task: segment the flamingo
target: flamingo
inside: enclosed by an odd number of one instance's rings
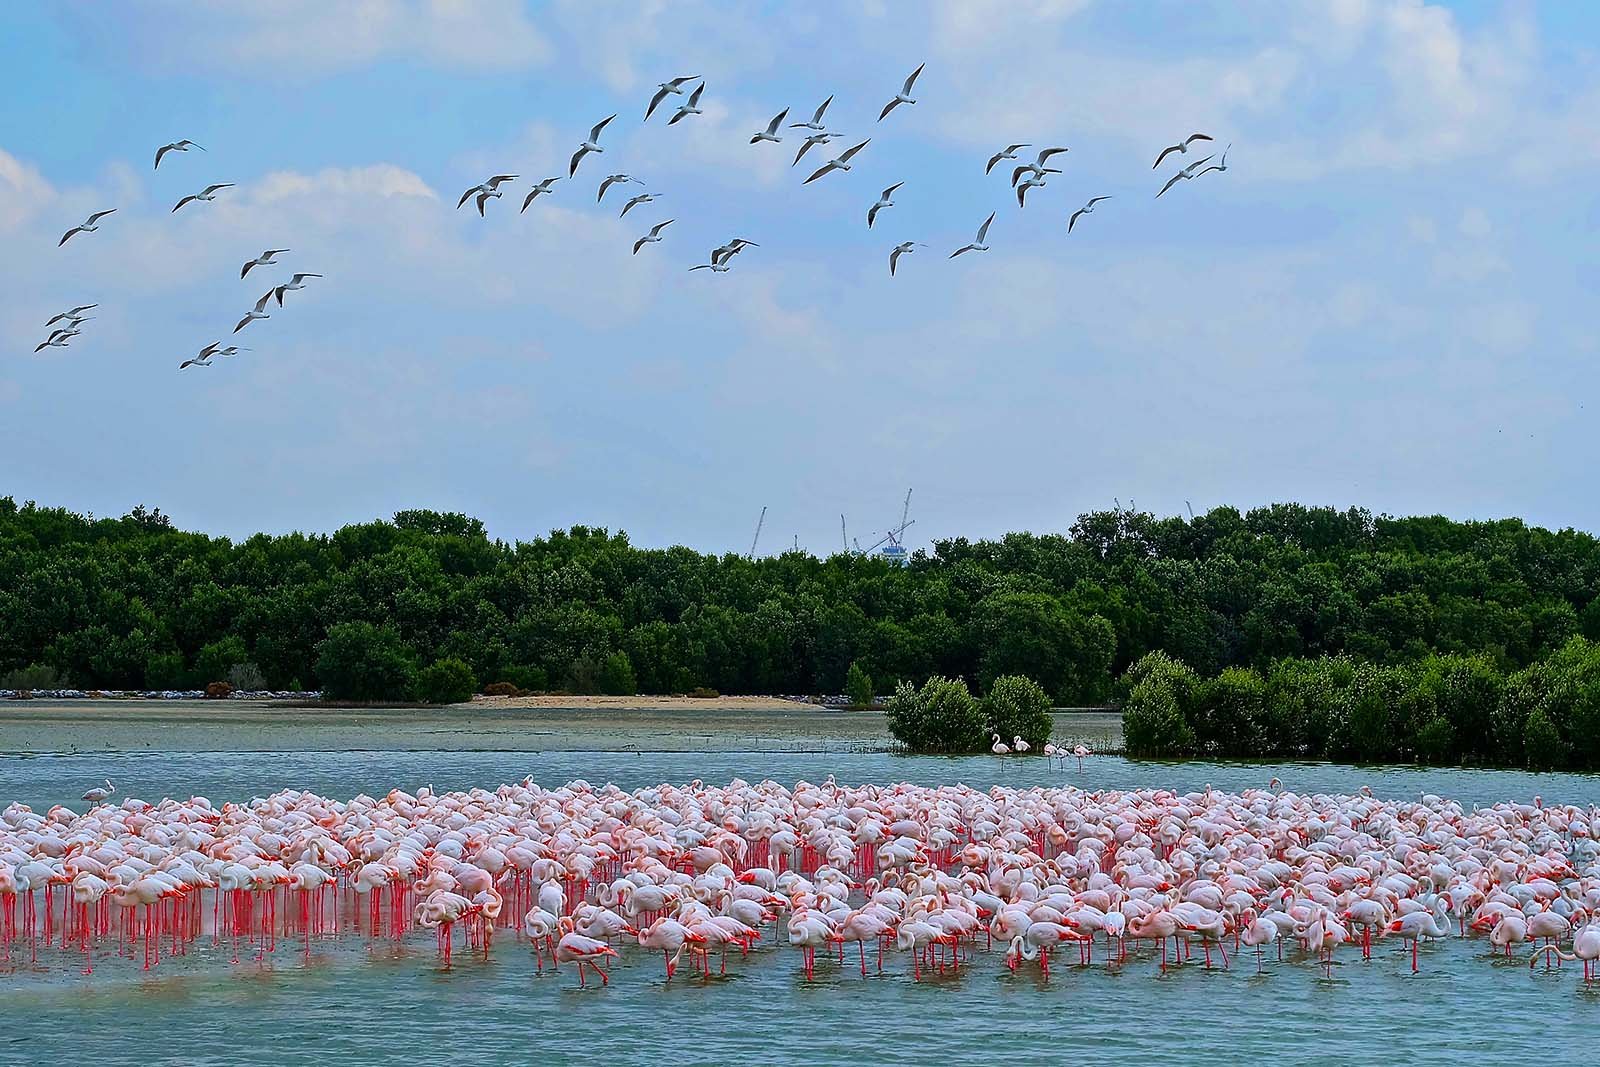
[[[998,756],[1008,755],[1011,751],[1009,746],[1002,742],[998,733],[994,733],[992,736],[991,752]]]
[[[92,787],[84,793],[81,799],[97,804],[106,800],[115,793],[115,788],[110,779],[105,779],[105,788]]]
[[[1443,939],[1449,936],[1448,921],[1443,912],[1443,900],[1437,902],[1437,910],[1419,910],[1408,913],[1390,922],[1387,928],[1390,933],[1398,934],[1402,939],[1411,942],[1412,972],[1418,973],[1418,943],[1422,938]]]
[[[574,932],[571,916],[562,916],[558,923],[558,929],[562,931],[562,935],[557,943],[554,955],[556,962],[577,962],[581,988],[585,985],[584,966],[592,967],[601,979],[603,986],[609,984],[609,973],[600,963],[607,957],[617,957],[618,953],[604,941]]]
[[[1583,964],[1585,983],[1591,981],[1594,976],[1596,962],[1600,957],[1600,924],[1592,922],[1578,929],[1573,938],[1573,953],[1565,953],[1553,945],[1542,946],[1529,960],[1530,971],[1541,955],[1547,959],[1552,952],[1560,959],[1569,960],[1581,960]]]

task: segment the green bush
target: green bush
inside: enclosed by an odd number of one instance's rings
[[[15,669],[0,676],[0,689],[23,690],[50,689],[62,688],[57,670],[52,665],[34,664],[27,667]]]
[[[873,681],[858,662],[853,661],[850,665],[846,676],[845,689],[851,707],[862,708],[870,706],[874,699]]]
[[[316,645],[316,671],[323,694],[327,699],[366,701],[406,701],[412,699],[416,691],[417,667],[415,655],[392,628],[364,622],[338,623],[328,629],[326,638]]]
[[[232,669],[238,665],[251,662],[250,654],[243,640],[237,636],[230,635],[202,646],[196,657],[194,675],[200,685],[213,681],[225,680]]]
[[[637,684],[632,664],[626,652],[617,651],[606,657],[601,666],[599,674],[599,687],[602,693],[615,696],[623,696],[634,695],[637,691]]]
[[[421,671],[417,679],[417,694],[422,701],[432,704],[452,704],[470,701],[478,686],[477,680],[468,664],[458,658],[442,658]]]
[[[1231,756],[1257,756],[1266,753],[1271,746],[1266,731],[1267,684],[1253,668],[1226,668],[1216,677],[1201,683],[1196,692],[1192,720],[1197,742],[1202,751]]]
[[[1312,660],[1284,659],[1273,666],[1268,675],[1268,727],[1279,740],[1275,748],[1286,755],[1328,758],[1347,729],[1342,693],[1355,680],[1355,663],[1346,657],[1320,657]]]
[[[1364,663],[1357,670],[1351,684],[1339,694],[1343,708],[1344,729],[1336,741],[1340,757],[1368,763],[1393,761],[1398,755],[1398,738],[1395,731],[1395,710],[1404,689],[1405,677],[1400,670]]]
[[[1456,746],[1455,731],[1448,719],[1440,715],[1436,715],[1422,726],[1416,733],[1414,748],[1420,762],[1435,764],[1454,762]]]
[[[1537,770],[1547,770],[1565,766],[1569,757],[1568,747],[1554,724],[1542,709],[1536,709],[1527,716],[1524,734],[1524,747],[1528,767]]]
[[[1184,715],[1174,686],[1159,678],[1148,678],[1134,686],[1123,706],[1122,717],[1123,744],[1129,755],[1140,757],[1171,757],[1192,754],[1196,746],[1196,738]]]
[[[1027,677],[1016,675],[1005,675],[994,679],[984,699],[984,709],[989,721],[989,730],[1000,735],[1002,740],[1009,744],[1019,735],[1037,751],[1048,740],[1053,726],[1050,698],[1042,687]]]
[[[1197,736],[1190,722],[1190,715],[1199,681],[1191,668],[1163,652],[1149,652],[1129,667],[1122,680],[1129,690],[1122,709],[1123,746],[1131,756],[1168,757],[1193,754],[1198,746]]]
[[[175,689],[184,687],[189,680],[181,653],[174,651],[154,652],[147,658],[144,673],[144,686],[149,689]]]
[[[914,752],[939,753],[963,753],[981,751],[988,739],[984,711],[962,680],[931,677],[919,690],[907,682],[900,683],[886,708],[886,718],[891,734]]]

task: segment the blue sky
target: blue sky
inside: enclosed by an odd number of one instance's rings
[[[762,505],[770,507],[762,547],[836,548],[840,511],[863,540],[895,518],[906,487],[915,485],[913,545],[941,536],[1056,530],[1116,497],[1161,513],[1283,500],[1600,528],[1592,465],[1596,340],[1600,16],[1580,5],[1425,4],[1411,0],[1114,4],[1091,0],[817,4],[255,0],[251,3],[135,0],[0,8],[8,103],[0,119],[0,492],[112,515],[143,501],[213,533],[324,529],[418,505],[469,511],[507,538],[580,522],[628,530],[637,542],[743,551]],[[794,130],[778,145],[746,143],[779,107],[804,116],[831,92],[830,127],[873,140],[851,170],[803,187]],[[297,270],[327,275],[233,339],[253,350],[206,370],[177,372],[177,362],[227,333],[265,287]],[[1197,129],[1233,145],[1229,169],[1152,198],[1171,166],[1149,169],[1159,147]],[[990,153],[1011,140],[1069,145],[1065,165],[1020,211]],[[705,76],[704,115],[640,124],[654,83],[682,73]],[[558,174],[590,125],[615,110],[604,153],[519,216],[529,179]],[[31,354],[54,311],[88,301],[102,305],[71,348]],[[597,208],[594,189],[614,169],[638,175],[663,198],[618,220],[617,190]],[[453,205],[462,190],[499,171],[522,174],[484,220]],[[758,241],[723,275],[686,270],[734,234]],[[925,60],[915,105],[874,121],[907,72]],[[947,259],[992,210],[991,252]],[[183,136],[206,146],[150,170],[154,147]],[[216,202],[169,213],[180,195],[234,181]],[[113,206],[102,230],[55,245],[88,212]],[[239,265],[268,246],[293,251],[241,282]],[[870,232],[864,214],[884,186],[906,183]],[[927,241],[890,280],[886,255],[903,240]],[[1113,195],[1067,237],[1066,217],[1091,195]],[[632,240],[670,216],[666,240],[630,256]]]

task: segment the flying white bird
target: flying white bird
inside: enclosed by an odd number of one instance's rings
[[[1070,216],[1069,221],[1069,235],[1079,217],[1086,214],[1093,213],[1095,204],[1101,201],[1113,198],[1109,196],[1097,196],[1092,198],[1081,208]]]
[[[868,210],[867,217],[869,229],[873,227],[877,214],[884,208],[893,206],[892,196],[897,189],[903,186],[904,182],[898,182],[884,190],[876,203]]]
[[[58,243],[58,247],[64,245],[68,239],[80,232],[94,232],[98,230],[98,221],[117,210],[113,208],[91,214],[83,223],[70,229],[63,235]]]
[[[728,243],[713,250],[712,255],[712,260],[725,259],[741,251],[746,247],[760,247],[758,243],[746,239],[735,237]]]
[[[796,165],[805,154],[815,145],[825,144],[830,141],[844,136],[843,132],[824,132],[808,135],[802,144],[791,166]]]
[[[820,132],[825,129],[822,119],[834,96],[830,95],[816,110],[809,121],[792,124],[790,128],[802,128]]]
[[[706,84],[702,81],[690,94],[686,103],[678,107],[667,125],[675,124],[688,115],[698,115],[702,113],[699,103]]]
[[[1209,155],[1192,163],[1173,175],[1156,195],[1157,199],[1180,180],[1188,180],[1193,178],[1200,167],[1209,161],[1213,157]]]
[[[271,249],[263,252],[260,256],[248,261],[243,265],[240,277],[244,278],[253,267],[273,264],[275,255],[289,252],[291,249]]]
[[[722,261],[715,261],[711,263],[698,265],[688,268],[691,272],[695,270],[704,269],[708,269],[714,272],[725,272],[729,270],[728,265]]]
[[[749,143],[754,144],[760,141],[770,141],[774,143],[780,143],[782,138],[776,132],[788,113],[787,107],[772,118],[765,130],[759,131],[752,135]]]
[[[283,292],[288,291],[298,291],[305,288],[304,281],[309,278],[322,278],[321,274],[307,273],[297,273],[292,276],[291,280],[276,287],[272,292],[276,297],[279,308],[283,307]]]
[[[1160,153],[1153,164],[1152,169],[1158,168],[1162,162],[1170,153],[1177,152],[1181,154],[1186,154],[1193,143],[1197,141],[1212,141],[1211,136],[1201,133],[1194,133],[1179,143],[1164,148]]]
[[[998,152],[990,158],[985,168],[985,175],[989,174],[997,163],[1003,160],[1013,160],[1018,159],[1017,150],[1032,146],[1027,143],[1019,143],[1010,145]]]
[[[555,176],[543,180],[533,187],[525,199],[519,212],[525,212],[530,204],[541,194],[548,194],[552,192],[551,186],[557,181],[561,180],[560,176]]]
[[[925,62],[907,77],[900,92],[884,107],[879,117],[880,122],[896,107],[901,104],[915,104],[916,100],[909,95],[917,78],[925,67]]]
[[[1196,178],[1212,171],[1226,172],[1227,168],[1226,162],[1228,151],[1231,150],[1231,142],[1223,152],[1219,162],[1198,171],[1194,176]]]
[[[834,170],[851,170],[849,160],[870,142],[870,138],[850,147],[838,157],[830,161],[813,173],[803,184],[807,184]]]
[[[995,212],[991,214],[979,228],[973,242],[954,251],[948,258],[953,258],[965,252],[972,251],[988,251],[989,247],[985,243],[988,230],[995,217]]]
[[[240,351],[249,351],[250,349],[246,347],[234,346],[229,346],[218,350],[213,354],[217,356],[230,357],[236,356]]]
[[[652,227],[648,234],[638,239],[633,246],[633,254],[636,255],[645,244],[659,242],[663,239],[660,235],[663,229],[674,222],[674,219],[668,219]]]
[[[1032,163],[1024,164],[1014,169],[1011,183],[1014,188],[1023,174],[1027,173],[1036,178],[1042,178],[1049,173],[1063,173],[1060,169],[1050,168],[1046,165],[1049,159],[1054,155],[1067,152],[1068,148],[1062,147],[1042,149]]]
[[[245,317],[241,319],[232,332],[236,333],[253,321],[271,317],[265,310],[268,303],[272,298],[276,290],[269,290],[256,303],[253,310],[247,313]]]
[[[69,325],[53,330],[47,338],[47,342],[56,340],[60,338],[69,338],[81,335],[82,331],[79,328],[79,324],[87,319],[71,320]]]
[[[898,259],[905,254],[911,254],[919,242],[907,241],[896,246],[890,253],[889,261],[891,277],[895,275]]]
[[[209,360],[219,347],[219,342],[214,341],[203,348],[196,356],[182,362],[179,366],[180,371],[192,365],[198,365],[202,366],[209,365]]]
[[[1031,177],[1021,182],[1016,188],[1016,193],[1019,207],[1025,207],[1025,197],[1028,189],[1045,186],[1047,183],[1044,177]]]
[[[603,153],[604,149],[598,144],[599,137],[606,126],[617,117],[615,113],[593,126],[587,139],[583,142],[572,157],[569,170],[569,177],[575,175],[580,162],[588,153]]]
[[[619,218],[624,216],[635,206],[652,202],[663,194],[646,193],[635,196],[627,201],[619,214]]]
[[[627,183],[644,184],[629,175],[620,173],[607,176],[600,185],[597,194],[597,204],[601,201],[611,186],[618,183]]]
[[[172,209],[173,214],[186,204],[193,201],[208,202],[213,201],[217,192],[225,188],[232,187],[234,183],[221,183],[208,186],[201,193],[185,196]]]
[[[476,197],[476,204],[480,213],[480,217],[484,217],[485,204],[488,198],[499,198],[503,195],[498,186],[514,180],[520,176],[512,174],[502,174],[493,176],[484,182],[465,191],[458,201],[457,210],[469,199]]]
[[[81,305],[55,315],[48,320],[45,325],[47,327],[52,325],[56,322],[65,319],[70,319],[80,317],[82,312],[93,309],[99,305],[91,304],[89,305]]]
[[[681,76],[659,84],[657,91],[652,97],[643,121],[647,122],[660,103],[670,94],[682,95],[684,85],[696,80],[699,76]]]
[[[172,151],[187,152],[191,147],[205,151],[203,147],[188,139],[184,139],[177,142],[170,143],[159,147],[155,155],[153,169],[158,169],[163,156],[167,153]]]
[[[34,350],[35,354],[48,347],[67,347],[71,338],[79,335],[81,331],[74,329],[68,330],[59,330],[52,334],[46,341],[39,344]]]

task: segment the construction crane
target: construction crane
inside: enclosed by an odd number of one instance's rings
[[[865,551],[869,554],[880,549],[880,558],[896,566],[903,566],[908,562],[909,556],[903,542],[903,534],[915,521],[908,518],[911,492],[909,488],[905,498],[900,524],[889,531],[877,542]]]
[[[765,515],[767,511],[767,507],[763,505],[749,552],[748,557],[753,559],[755,554],[761,531],[764,524]]]
[[[841,512],[841,537],[844,551],[847,555],[850,550],[850,545],[846,528],[845,516]]]

